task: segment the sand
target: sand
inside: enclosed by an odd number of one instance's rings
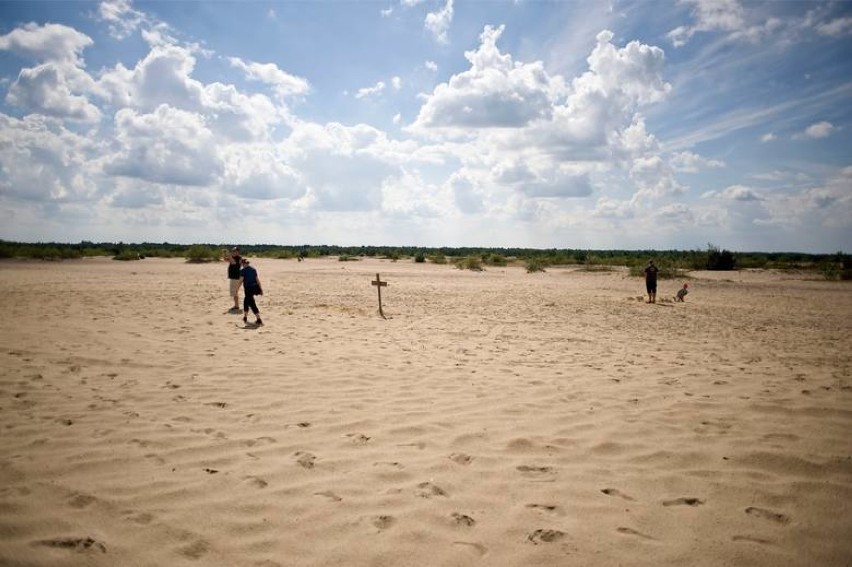
[[[774,272],[693,273],[686,303],[670,302],[681,283],[663,280],[657,306],[643,303],[644,283],[623,271],[589,272],[569,267],[528,275],[522,267],[490,268],[480,274],[443,265],[373,259],[346,263],[335,260],[255,260],[266,294],[259,301],[266,326],[243,329],[240,315],[229,314],[225,264],[190,265],[173,258],[124,263],[101,258],[57,263],[0,261],[4,324],[0,329],[0,565],[180,566],[185,565],[284,566],[851,565],[852,553],[852,286]],[[370,285],[377,272],[390,284],[382,290],[385,318],[378,317],[376,288]]]

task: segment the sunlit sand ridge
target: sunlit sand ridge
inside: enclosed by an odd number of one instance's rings
[[[768,272],[694,273],[686,303],[645,304],[643,282],[620,271],[592,273],[566,268],[528,275],[522,267],[492,268],[480,273],[409,261],[255,260],[266,294],[258,300],[266,326],[243,330],[240,315],[230,314],[224,265],[153,259],[129,263],[90,259],[64,263],[1,262],[0,273],[5,321],[0,338],[0,565],[245,565],[249,566],[404,565],[484,566],[573,565],[848,565],[852,559],[852,294],[848,285]],[[378,316],[375,273],[390,284],[381,290],[386,320]],[[661,281],[658,298],[673,297],[681,282]]]

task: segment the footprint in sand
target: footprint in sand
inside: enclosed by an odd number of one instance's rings
[[[315,466],[316,456],[310,453],[300,451],[295,453],[295,455],[297,458],[297,463],[304,468],[311,469]]]
[[[461,465],[468,465],[472,462],[473,458],[469,455],[462,453],[452,453],[448,458],[454,462]]]
[[[268,487],[268,482],[263,479],[259,477],[253,476],[248,476],[244,478],[248,484],[256,488],[260,489]]]
[[[331,491],[323,491],[321,492],[315,492],[314,495],[327,497],[333,501],[338,502],[343,500],[342,498]]]
[[[552,474],[554,471],[553,467],[545,466],[541,466],[521,465],[515,468],[522,473],[530,475],[537,475]]]
[[[397,521],[394,517],[390,515],[380,515],[372,518],[371,521],[372,525],[380,530],[384,530],[390,528]]]
[[[74,508],[81,509],[86,507],[92,504],[96,501],[96,498],[92,496],[81,494],[74,494],[68,501],[69,505]]]
[[[468,515],[454,512],[451,516],[457,525],[472,527],[476,523],[475,519]]]
[[[618,497],[630,501],[634,501],[634,498],[616,489],[612,488],[601,489],[602,493],[609,496]]]
[[[552,543],[561,539],[567,534],[559,530],[549,529],[538,529],[528,534],[527,539],[529,541],[536,545],[540,543]]]
[[[662,502],[663,506],[673,506],[684,505],[694,507],[704,504],[704,501],[698,498],[690,497],[683,497],[675,499]]]
[[[745,542],[762,544],[767,545],[774,543],[769,540],[752,536],[742,535],[734,535],[731,539],[735,542]]]
[[[535,503],[531,503],[526,505],[527,508],[535,509],[550,513],[556,513],[560,512],[560,507],[555,505],[539,504]]]
[[[755,507],[747,507],[745,510],[746,514],[757,517],[769,520],[783,525],[790,522],[790,518],[784,514],[761,508]]]
[[[431,498],[435,496],[440,496],[447,497],[447,492],[435,485],[430,482],[423,482],[417,485],[417,496],[424,498]]]
[[[193,543],[179,549],[179,553],[191,559],[199,559],[206,554],[209,548],[209,543],[203,540],[198,540]]]
[[[372,438],[363,434],[358,434],[353,433],[345,435],[350,439],[352,443],[357,444],[363,445],[368,443]]]
[[[481,556],[485,555],[487,552],[487,547],[481,544],[473,542],[456,541],[451,542],[455,545],[459,545],[468,547],[474,550]]]
[[[32,543],[36,545],[73,550],[78,552],[93,551],[99,551],[103,553],[107,552],[106,545],[90,537],[78,538],[70,537],[68,538],[61,538],[45,540],[40,540]]]
[[[646,534],[644,534],[638,531],[628,527],[618,527],[617,532],[628,535],[631,535],[650,540],[656,539]]]

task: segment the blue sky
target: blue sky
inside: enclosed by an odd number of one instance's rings
[[[0,2],[0,238],[10,240],[168,242],[662,249],[703,249],[709,243],[736,251],[852,252],[852,2],[642,1],[496,1],[429,0],[286,2]]]

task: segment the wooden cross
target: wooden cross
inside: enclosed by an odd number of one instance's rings
[[[372,285],[377,287],[378,297],[379,312],[382,318],[386,319],[382,309],[381,290],[382,287],[385,287],[389,284],[380,280],[380,274],[377,272],[375,280],[371,282]]]

